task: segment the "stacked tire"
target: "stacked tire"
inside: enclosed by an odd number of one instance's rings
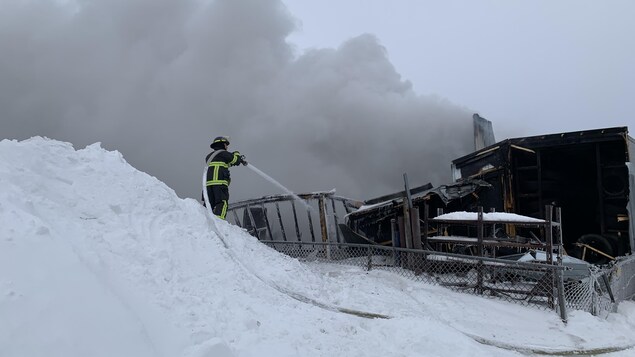
[[[609,235],[591,234],[587,234],[582,236],[578,239],[578,243],[584,244],[596,249],[609,256],[614,257],[617,255],[618,249],[618,241],[617,237]],[[584,260],[590,263],[600,265],[609,263],[611,259],[593,250],[587,248],[584,254]],[[580,247],[580,256],[582,259],[582,252],[584,251],[584,247]]]

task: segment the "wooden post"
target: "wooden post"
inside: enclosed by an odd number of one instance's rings
[[[559,265],[563,264],[562,263],[562,255],[564,254],[563,239],[562,220],[561,211],[561,207],[556,207],[555,218],[556,223],[557,221],[556,232],[556,240],[558,245],[557,250],[558,248],[558,255],[557,260]]]
[[[399,246],[400,248],[404,248],[406,247],[405,244],[404,219],[403,217],[399,217],[397,221],[398,226],[399,230]]]
[[[407,249],[412,249],[413,245],[412,244],[412,236],[411,225],[410,210],[407,203],[405,201],[403,205],[404,223],[404,229],[405,245]]]
[[[403,199],[404,226],[406,244],[406,248],[411,249],[413,248],[412,222],[411,214],[412,204],[407,175],[405,172],[403,175],[404,178],[405,196]]]
[[[477,248],[479,257],[484,257],[483,241],[484,235],[483,212],[483,206],[478,206],[477,234],[478,244]],[[483,288],[484,277],[483,275],[484,263],[481,259],[478,263],[477,274],[477,289],[479,294],[482,294],[484,289]]]
[[[397,221],[398,226],[399,230],[399,242],[400,248],[405,248],[406,246],[405,240],[406,242],[405,234],[405,230],[404,217],[399,217]],[[405,252],[405,254],[401,255],[400,264],[401,267],[407,267],[407,264],[408,252]]]
[[[553,206],[549,205],[545,205],[545,217],[546,223],[545,227],[546,249],[546,258],[547,264],[552,265],[554,264],[553,259],[553,226],[552,222],[553,214]],[[552,270],[548,273],[551,274],[551,293],[548,297],[548,305],[553,308],[555,304],[554,303],[554,298],[556,294],[560,295],[557,289],[559,286],[557,274],[555,270]]]
[[[400,247],[399,241],[399,237],[397,234],[397,224],[395,218],[391,218],[391,234],[393,250],[393,266],[398,266],[400,265],[399,260],[399,254],[397,250],[395,249]]]
[[[447,235],[446,226],[442,224],[438,224],[437,227],[438,230],[437,235],[443,235],[443,236]],[[437,208],[437,212],[436,215],[437,217],[443,215],[444,213],[443,208]]]
[[[391,220],[391,236],[392,246],[394,247],[398,247],[399,245],[399,240],[397,235],[396,220],[397,219],[393,218]]]
[[[419,210],[416,206],[411,209],[411,224],[413,244],[413,248],[421,250],[422,248],[421,235],[421,231],[419,217]]]
[[[329,236],[327,226],[326,208],[325,205],[324,196],[320,195],[319,200],[318,198],[319,208],[319,215],[321,231],[322,238],[322,242],[327,243],[329,242]]]
[[[424,249],[429,250],[431,250],[428,243],[427,238],[428,240],[429,222],[429,206],[427,200],[424,203],[424,220],[423,241],[423,245]],[[426,255],[424,255],[425,259]]]
[[[340,235],[339,230],[339,224],[337,216],[335,201],[333,198],[330,198],[332,208],[333,212],[334,222],[336,237],[336,241],[337,243],[341,243]]]
[[[545,219],[547,222],[545,228],[545,235],[547,247],[546,255],[546,259],[548,264],[553,264],[553,226],[552,222],[553,206],[549,205],[545,205]]]
[[[496,239],[496,224],[492,224],[491,231],[492,237],[495,241]],[[492,248],[491,255],[492,258],[496,258],[496,247]],[[495,208],[493,207],[491,208],[490,209],[490,213],[492,213],[496,212]]]
[[[483,258],[484,254],[483,241],[484,237],[484,233],[483,212],[483,207],[479,205],[478,209],[477,220],[477,230],[478,246],[477,245],[478,252],[478,256]]]

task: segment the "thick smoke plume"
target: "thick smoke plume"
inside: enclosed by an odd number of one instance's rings
[[[317,49],[300,54],[285,38],[296,29],[296,21],[280,0],[219,0],[211,2],[188,0],[101,0],[69,2],[0,0],[0,137],[18,140],[38,135],[71,142],[78,147],[100,141],[106,148],[119,150],[133,166],[154,175],[175,189],[180,196],[199,198],[203,160],[213,136],[231,135],[231,150],[241,150],[254,165],[294,191],[301,192],[336,189],[339,195],[363,199],[402,189],[402,174],[407,171],[411,185],[448,183],[450,160],[471,151],[473,145],[471,113],[440,98],[417,95],[392,65],[378,39],[368,33],[346,41],[337,49]],[[240,167],[232,169],[231,200],[251,198],[281,192],[249,170]]]

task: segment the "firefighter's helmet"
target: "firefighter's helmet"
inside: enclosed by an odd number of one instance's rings
[[[223,149],[224,147],[224,145],[228,145],[230,144],[229,139],[229,137],[223,136],[217,136],[213,141],[210,146],[213,149]]]

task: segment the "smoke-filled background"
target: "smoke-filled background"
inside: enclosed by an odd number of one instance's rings
[[[174,188],[181,197],[199,198],[203,160],[215,135],[230,135],[233,141],[230,150],[241,150],[254,165],[296,192],[336,189],[339,195],[363,199],[400,190],[403,186],[402,173],[407,172],[412,186],[431,182],[436,185],[450,181],[450,160],[473,151],[471,110],[435,95],[419,95],[392,64],[387,51],[378,37],[366,33],[344,38],[337,46],[301,50],[288,39],[301,28],[301,19],[295,18],[283,2],[276,0],[124,0],[40,1],[0,0],[0,138],[23,139],[38,135],[74,143],[76,149],[98,141],[106,148],[119,150],[132,165],[155,176]],[[232,168],[231,201],[281,192],[245,167]],[[466,64],[475,53],[465,53]]]

